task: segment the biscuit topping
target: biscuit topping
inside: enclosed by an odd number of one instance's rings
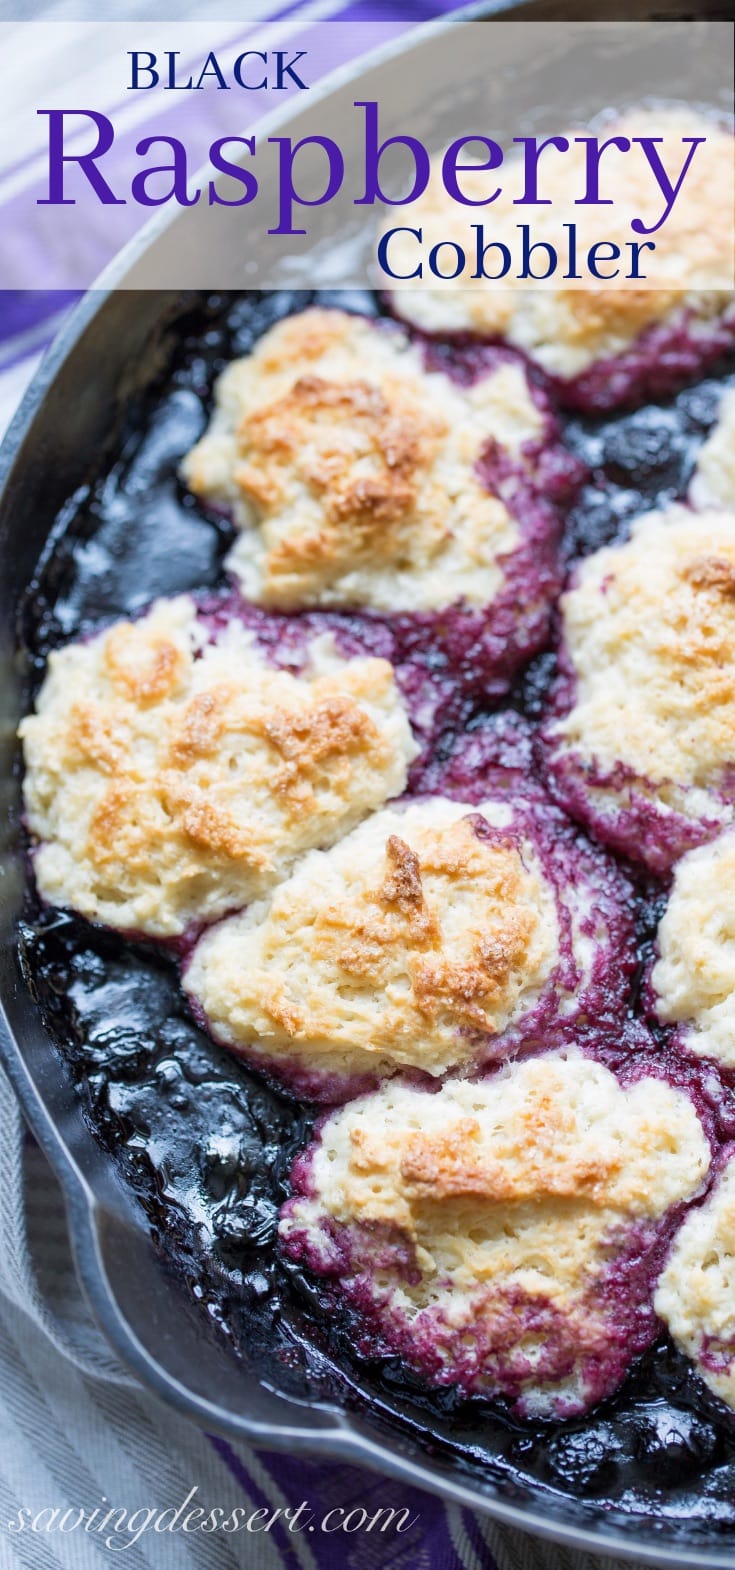
[[[382,1074],[413,1065],[435,1075],[476,1055],[477,1038],[495,1037],[536,1001],[558,958],[559,931],[554,892],[544,875],[532,842],[504,829],[509,810],[495,801],[476,808],[432,798],[401,811],[384,809],[329,851],[310,854],[269,901],[220,926],[199,943],[185,976],[185,985],[196,996],[216,1035],[277,1065],[279,1058],[328,1075]]]
[[[729,1159],[712,1192],[703,1205],[689,1214],[677,1235],[667,1267],[660,1280],[655,1299],[655,1310],[667,1324],[675,1341],[695,1365],[699,1374],[719,1398],[735,1409],[735,1158],[735,1151],[729,1149]]]
[[[667,804],[694,815],[718,808],[718,802],[704,793],[716,792],[735,755],[735,513],[710,511],[696,514],[681,506],[639,518],[628,543],[599,550],[582,564],[575,584],[562,600],[566,646],[577,684],[574,708],[551,730],[555,740],[574,750],[605,773],[622,763]],[[700,793],[687,799],[693,787]]]
[[[248,357],[233,363],[219,381],[215,413],[209,430],[184,461],[183,475],[196,494],[232,508],[242,535],[229,560],[248,598],[271,606],[360,605],[380,610],[429,609],[464,599],[469,605],[491,602],[504,581],[501,557],[517,545],[518,527],[503,501],[484,486],[475,466],[490,442],[499,442],[522,463],[521,447],[543,434],[543,423],[520,365],[504,363],[469,387],[455,383],[441,371],[426,371],[420,350],[399,330],[339,311],[313,308],[273,326]]]
[[[139,622],[122,624],[52,655],[36,712],[21,725],[27,769],[24,788],[29,827],[41,843],[35,854],[35,873],[43,897],[120,928],[166,937],[181,934],[191,922],[207,922],[248,903],[285,876],[294,859],[312,846],[331,842],[405,786],[407,767],[417,751],[389,663],[380,659],[329,660],[329,669],[297,676],[268,665],[244,630],[233,623],[218,643],[208,643],[192,600],[160,602]]]
[[[676,867],[673,888],[658,930],[658,958],[651,974],[658,1016],[664,1022],[681,1026],[686,1047],[702,1056],[712,1057],[731,1069],[735,1066],[735,833],[728,830],[710,843],[684,856]]]
[[[623,353],[648,327],[689,317],[701,325],[723,311],[732,301],[733,244],[732,201],[734,144],[732,134],[691,110],[633,110],[605,128],[609,137],[655,136],[677,151],[685,138],[700,137],[690,183],[685,182],[666,221],[655,234],[655,261],[644,248],[638,275],[650,283],[636,284],[636,273],[621,266],[609,281],[569,286],[561,272],[546,283],[521,281],[510,272],[502,281],[477,282],[473,226],[489,195],[487,170],[463,171],[463,189],[474,206],[464,207],[447,195],[440,177],[441,158],[425,195],[411,205],[409,225],[422,230],[422,255],[427,256],[432,245],[449,240],[462,248],[468,264],[455,278],[439,282],[426,276],[422,288],[394,284],[394,305],[404,318],[428,332],[474,332],[490,337],[501,336],[536,359],[546,371],[565,379],[574,378],[595,363]],[[566,237],[565,223],[574,223],[579,257],[600,239],[599,207],[574,202],[569,193],[584,187],[586,144],[570,130],[568,150],[543,170],[547,204],[532,207],[534,240],[560,250]],[[630,219],[633,215],[650,225],[658,220],[660,199],[645,160],[621,156],[617,169],[616,204],[606,209],[604,238],[618,245],[622,258],[631,239]],[[487,210],[488,238],[517,255],[519,214],[525,213],[516,203],[524,188],[524,162],[521,156],[505,163],[503,194]],[[409,277],[416,266],[416,240],[411,233],[391,237],[391,259],[395,275]],[[389,230],[399,221],[392,210],[384,226]]]
[[[730,387],[724,391],[720,404],[717,421],[700,451],[690,491],[693,503],[699,507],[721,506],[730,509],[735,509],[735,388]]]
[[[688,1096],[653,1077],[623,1089],[609,1070],[573,1051],[525,1060],[477,1082],[450,1080],[436,1094],[395,1082],[333,1114],[295,1171],[297,1193],[282,1211],[281,1236],[288,1253],[333,1278],[387,1342],[436,1382],[514,1398],[521,1413],[572,1414],[615,1386],[632,1354],[656,1334],[640,1264],[672,1207],[696,1194],[710,1166],[710,1149]]]

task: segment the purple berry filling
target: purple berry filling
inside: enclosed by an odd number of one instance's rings
[[[683,313],[677,319],[648,327],[632,345],[620,355],[601,360],[569,381],[554,380],[553,385],[561,403],[581,413],[592,415],[643,402],[650,398],[668,397],[703,373],[735,344],[735,307],[731,306],[719,317],[710,322],[697,323],[691,312]]]

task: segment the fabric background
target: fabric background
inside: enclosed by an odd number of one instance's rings
[[[387,1561],[393,1570],[593,1570],[616,1570],[612,1561],[566,1552],[358,1468],[249,1450],[203,1434],[141,1389],[119,1364],[92,1321],[75,1278],[60,1190],[44,1158],[26,1130],[7,1081],[0,1076],[0,1570],[91,1570],[114,1555],[95,1534],[76,1531],[39,1535],[8,1529],[20,1509],[123,1507],[177,1507],[196,1486],[198,1503],[225,1508],[297,1505],[305,1497],[318,1519],[331,1507],[408,1505],[418,1521],[407,1534],[393,1537],[292,1535],[282,1527],[254,1536],[144,1534],[125,1554],[125,1563],[157,1570],[231,1570],[246,1563],[248,1570],[376,1570]],[[4,429],[74,297],[55,294],[0,294],[0,432]],[[342,20],[400,20],[409,26],[454,7],[454,0],[385,0],[372,6],[335,4],[332,14]],[[28,14],[70,15],[68,4],[32,5]],[[182,17],[202,10],[184,3],[172,6],[169,13]]]

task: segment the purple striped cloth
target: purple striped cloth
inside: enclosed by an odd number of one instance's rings
[[[26,386],[43,353],[57,333],[63,317],[79,297],[79,292],[55,289],[0,291],[0,435],[4,431]],[[361,49],[379,44],[382,36],[387,37],[459,9],[463,0],[356,0],[343,6],[336,0],[333,9],[319,17],[319,39],[324,40],[324,21],[353,24],[349,33],[345,27],[335,31],[334,66],[345,61],[344,39],[348,40],[347,58],[358,58]],[[292,0],[291,5],[274,6],[269,18],[261,18],[261,23],[287,20],[298,35],[301,13],[308,9],[307,0]],[[17,189],[5,204],[0,196],[0,216],[11,231],[15,229],[20,196]],[[35,202],[34,185],[39,181],[32,162],[27,185]],[[125,4],[107,10],[108,20],[125,16]],[[105,209],[105,227],[115,223],[120,209]],[[23,235],[12,234],[16,251],[23,255]],[[129,139],[131,148],[146,128],[139,125]],[[95,236],[89,235],[89,256],[95,258]],[[361,31],[361,24],[370,24],[369,45]],[[301,46],[315,35],[307,33],[297,39]],[[108,255],[101,252],[95,267],[104,265]],[[38,245],[37,237],[28,236],[28,247]],[[10,170],[22,182],[23,164],[18,170]],[[349,41],[354,43],[354,54],[349,55]]]

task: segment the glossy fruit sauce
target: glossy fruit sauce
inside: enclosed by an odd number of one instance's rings
[[[154,946],[137,945],[65,913],[40,911],[31,892],[20,947],[53,1037],[75,1080],[91,1127],[138,1196],[162,1251],[234,1349],[247,1345],[268,1381],[302,1396],[322,1396],[370,1411],[377,1424],[417,1436],[438,1455],[452,1456],[465,1475],[502,1480],[506,1497],[525,1497],[528,1486],[640,1517],[696,1522],[708,1533],[735,1526],[735,1420],[714,1400],[664,1336],[632,1368],[617,1394],[580,1420],[544,1424],[513,1421],[502,1404],[424,1389],[394,1357],[360,1358],[348,1313],[325,1312],[321,1286],[278,1257],[275,1228],[294,1156],[307,1143],[316,1115],[241,1066],[197,1028],[179,987],[176,957]],[[116,460],[78,509],[71,508],[24,607],[25,639],[37,685],[50,648],[114,616],[139,612],[156,595],[224,588],[222,562],[233,536],[228,522],[203,511],[176,478],[180,458],[205,428],[213,380],[230,357],[245,352],[277,317],[314,302],[314,296],[281,294],[203,300],[185,320],[174,363],[129,431]],[[735,380],[735,357],[699,383],[660,403],[605,418],[576,415],[563,426],[564,439],[588,473],[564,529],[566,564],[623,534],[632,516],[685,494],[698,446],[712,423],[723,380]],[[483,709],[476,690],[440,707],[441,719],[421,762],[420,789],[458,793],[480,767],[488,784],[528,783],[534,769],[532,740],[555,669],[550,643],[518,677],[509,697]],[[735,1090],[671,1055],[660,1037],[659,1071],[689,1085],[707,1123],[722,1142],[735,1136]],[[638,984],[643,975],[664,893],[663,886],[634,872]],[[621,1029],[619,1069],[635,1073],[637,1025],[633,1017]],[[321,295],[321,301],[375,314],[381,309],[370,295]],[[441,359],[451,370],[451,349]]]

